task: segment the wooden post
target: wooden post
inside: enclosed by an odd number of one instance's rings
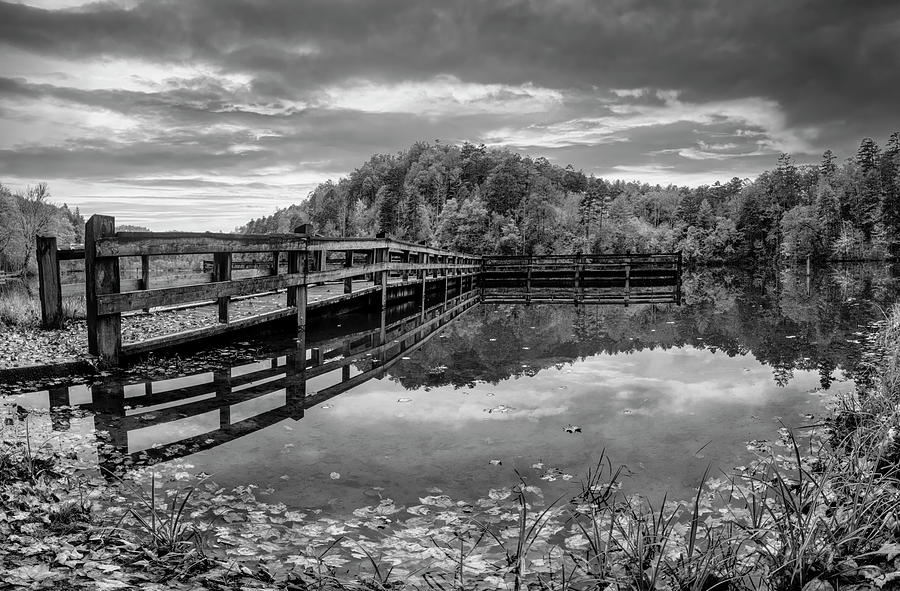
[[[85,223],[85,266],[86,300],[88,332],[88,344],[89,352],[99,357],[102,363],[118,364],[121,354],[121,313],[98,315],[98,295],[120,293],[119,262],[118,257],[96,257],[96,243],[100,238],[115,236],[115,218],[110,216],[94,215]]]
[[[218,369],[213,372],[213,380],[216,390],[215,396],[219,407],[220,421],[220,429],[226,429],[230,427],[231,421],[230,404],[228,404],[228,397],[231,392],[231,378],[230,369]]]
[[[526,304],[530,304],[531,296],[532,265],[532,258],[529,254],[526,260],[527,269],[526,288]]]
[[[676,265],[676,304],[680,306],[681,304],[681,296],[682,268],[682,251],[679,251],[678,253]]]
[[[311,365],[316,366],[322,365],[323,360],[323,356],[321,348],[317,347],[313,347],[311,350]]]
[[[272,262],[270,270],[270,275],[279,275],[279,263],[280,251],[272,251]]]
[[[424,320],[426,308],[427,280],[427,273],[423,268],[421,271],[421,287],[420,310],[420,318]],[[424,253],[419,253],[418,257],[420,264],[427,263],[429,256]]]
[[[61,328],[63,324],[60,272],[57,251],[57,241],[56,237],[37,236],[36,243],[39,285],[42,319],[42,328],[47,329]]]
[[[574,302],[577,306],[581,299],[581,274],[582,269],[581,264],[581,253],[576,253],[574,257]]]
[[[228,252],[216,252],[214,256],[213,282],[230,281],[232,276],[232,253]],[[220,323],[229,323],[230,301],[230,296],[224,296],[217,299],[218,303],[219,319]]]
[[[630,291],[631,269],[631,259],[626,257],[625,262],[625,306],[628,306],[630,298]]]
[[[449,257],[445,255],[442,258],[444,281],[444,306],[446,306],[448,299],[449,291],[450,271],[448,266],[449,264]]]
[[[298,332],[305,332],[307,295],[307,284],[303,284],[289,287],[287,291],[287,306],[296,306],[297,310],[296,321]],[[288,255],[288,274],[303,273],[307,273],[306,269],[304,256],[304,251],[290,251]],[[305,351],[304,353],[304,363],[305,361]]]
[[[318,272],[326,271],[327,261],[327,250],[321,250],[313,251],[314,255],[314,270]]]
[[[345,251],[345,256],[344,267],[350,269],[353,265],[353,255],[355,253],[351,250]],[[348,277],[344,279],[344,293],[347,294],[352,293],[353,287],[353,277]]]
[[[406,264],[411,264],[412,260],[413,253],[410,251],[405,251],[403,259]],[[410,275],[409,269],[405,269],[402,273],[402,280],[406,283],[409,279],[409,273]]]
[[[385,309],[387,302],[387,285],[388,275],[387,271],[380,271],[375,273],[374,274],[374,281],[375,285],[380,286],[380,309]],[[387,263],[389,256],[389,248],[380,248],[375,250],[374,254],[375,262],[378,263]]]
[[[141,258],[142,271],[141,288],[143,290],[150,290],[150,255],[142,255]],[[146,312],[150,312],[150,308],[144,308],[143,311]]]

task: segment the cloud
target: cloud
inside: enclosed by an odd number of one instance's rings
[[[734,176],[752,176],[772,165],[777,152],[792,152],[798,162],[813,161],[826,147],[848,156],[863,136],[884,140],[897,127],[896,108],[900,95],[900,7],[892,0],[876,0],[862,5],[844,0],[812,5],[769,0],[724,6],[712,0],[676,4],[636,0],[555,2],[444,0],[360,2],[349,0],[206,0],[40,1],[0,2],[0,173],[6,182],[96,183],[85,195],[107,194],[106,186],[141,178],[215,180],[221,176],[241,177],[244,183],[284,177],[283,192],[297,191],[289,170],[321,180],[350,171],[375,152],[395,152],[417,140],[472,141],[508,146],[598,174],[636,174],[643,180],[701,183]]]

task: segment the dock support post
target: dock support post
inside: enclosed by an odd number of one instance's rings
[[[374,283],[380,287],[380,309],[385,309],[387,304],[387,288],[388,272],[385,270],[374,273]],[[376,263],[387,264],[389,257],[389,248],[377,248],[374,254]]]
[[[403,259],[408,266],[412,260],[412,256],[413,256],[411,251],[405,251]],[[407,267],[402,273],[402,280],[406,283],[409,279],[409,273],[410,273]]]
[[[232,253],[228,252],[215,252],[214,257],[213,281],[216,282],[230,281],[232,276]],[[224,296],[217,299],[218,305],[218,318],[220,323],[228,323],[230,314],[230,296]]]
[[[150,255],[141,255],[141,290],[150,290]],[[145,313],[149,313],[150,307],[142,309]]]
[[[297,331],[305,336],[306,315],[307,301],[307,286],[305,282],[306,268],[304,255],[306,251],[290,251],[288,255],[288,274],[304,273],[304,283],[289,287],[287,291],[287,305],[296,307],[296,321]],[[305,361],[305,347],[304,349],[304,363]]]
[[[676,265],[676,304],[680,306],[681,304],[681,299],[682,291],[681,293],[682,271],[682,251],[679,251],[678,253]]]
[[[625,259],[625,304],[626,308],[629,304],[630,296],[631,268],[631,261],[630,257]]]
[[[121,354],[121,313],[99,315],[98,310],[98,296],[120,292],[119,257],[96,257],[96,243],[100,238],[115,236],[115,218],[110,216],[94,215],[85,223],[85,265],[86,299],[89,352],[99,357],[102,363],[118,364]]]
[[[37,259],[42,320],[42,328],[46,329],[61,328],[63,323],[60,271],[57,253],[57,237],[38,236],[36,240]]]
[[[270,275],[274,276],[279,274],[279,263],[280,251],[272,251],[272,261],[270,271]]]
[[[351,250],[345,251],[344,267],[348,269],[353,267],[353,256],[354,252]],[[344,288],[343,290],[345,294],[352,293],[353,287],[353,277],[346,277],[344,280]]]
[[[574,303],[578,305],[582,298],[581,290],[582,292],[581,279],[582,272],[581,259],[581,253],[576,253],[574,257]]]
[[[526,288],[526,304],[530,304],[531,300],[531,292],[532,270],[532,258],[529,254],[526,260],[527,269]]]
[[[219,417],[220,429],[228,429],[231,424],[231,406],[226,402],[231,392],[231,374],[229,368],[217,370],[213,372],[213,380],[216,390],[215,396],[219,407]]]

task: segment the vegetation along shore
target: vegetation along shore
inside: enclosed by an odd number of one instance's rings
[[[704,474],[693,499],[654,501],[618,492],[621,474],[614,459],[600,454],[595,468],[563,498],[545,498],[539,487],[511,476],[509,487],[490,490],[478,501],[452,499],[437,491],[423,491],[418,505],[398,506],[389,498],[356,510],[343,522],[294,511],[266,500],[266,491],[243,487],[227,490],[180,462],[102,474],[90,460],[94,434],[78,432],[51,435],[40,414],[5,405],[0,471],[2,514],[2,580],[6,585],[53,589],[178,588],[241,589],[388,588],[721,589],[891,589],[900,581],[900,484],[897,463],[900,458],[900,306],[896,306],[869,341],[859,371],[857,392],[840,398],[828,422],[802,434],[782,430],[780,442],[757,451],[754,461],[730,474]]]

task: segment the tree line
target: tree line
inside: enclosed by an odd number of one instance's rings
[[[39,183],[14,192],[0,183],[0,270],[15,271],[25,270],[32,274],[36,268],[36,236],[56,236],[60,247],[83,243],[85,221],[77,208],[73,211],[66,205],[56,205],[50,201],[50,192],[47,183]]]
[[[855,156],[839,163],[830,149],[823,154],[819,165],[796,165],[789,154],[781,154],[774,169],[763,172],[754,180],[737,178],[694,188],[603,179],[506,149],[466,143],[459,145],[419,142],[396,154],[377,154],[347,176],[320,184],[305,201],[249,222],[237,230],[250,233],[289,232],[300,223],[311,222],[322,236],[370,236],[382,232],[392,237],[477,254],[608,253],[682,251],[688,260],[702,263],[773,262],[796,259],[882,259],[900,250],[900,133],[893,133],[883,148],[870,138],[863,139]]]

